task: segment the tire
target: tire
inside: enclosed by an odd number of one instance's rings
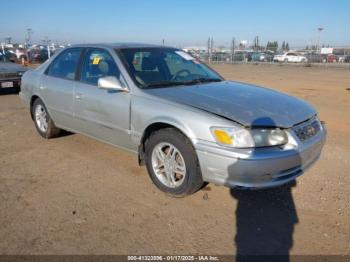
[[[153,183],[162,191],[174,197],[183,197],[194,193],[200,189],[204,184],[196,153],[189,139],[174,128],[166,128],[153,132],[150,136],[145,145],[145,154],[147,170]],[[165,157],[171,163],[175,163],[176,169],[185,174],[174,172],[165,173],[166,165],[171,166],[171,164],[162,164],[167,161],[160,161],[159,149],[161,149]],[[170,156],[173,152],[174,157],[166,156],[167,152]],[[162,166],[164,167],[157,170],[156,166]],[[169,176],[173,178],[173,183],[170,181]],[[171,159],[176,159],[172,162]],[[173,151],[171,147],[171,146],[173,146]]]
[[[32,108],[32,115],[35,126],[39,134],[44,138],[49,139],[58,136],[60,132],[60,129],[56,127],[47,110],[44,104],[40,98],[37,98],[34,102]]]

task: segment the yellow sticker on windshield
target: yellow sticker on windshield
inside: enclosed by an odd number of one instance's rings
[[[91,64],[95,65],[98,65],[101,59],[100,57],[96,57],[93,59],[93,63]]]

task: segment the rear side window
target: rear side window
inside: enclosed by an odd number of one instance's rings
[[[75,79],[75,75],[80,56],[82,49],[80,48],[71,48],[73,49],[68,49],[64,51],[52,62],[48,70],[47,75],[66,79],[73,80]]]

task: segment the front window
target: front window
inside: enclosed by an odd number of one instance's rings
[[[112,57],[106,50],[100,49],[90,49],[85,55],[83,64],[81,72],[81,81],[89,84],[97,86],[98,80],[100,78],[108,76],[114,76],[120,79],[120,72]]]
[[[123,60],[130,74],[139,87],[144,88],[150,88],[171,86],[178,85],[188,85],[209,82],[215,82],[222,81],[222,78],[216,73],[190,55],[180,50],[169,48],[130,48],[128,49],[121,49],[120,52]]]

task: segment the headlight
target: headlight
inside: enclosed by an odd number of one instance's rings
[[[217,142],[217,143],[221,145],[234,147],[239,148],[245,148],[254,147],[254,142],[252,137],[248,129],[243,128],[239,127],[231,127],[227,128],[223,127],[212,127],[211,130],[212,134]]]
[[[252,129],[250,131],[253,137],[253,139],[255,143],[255,147],[275,146],[280,145],[287,144],[288,140],[287,134],[283,130],[279,129]]]
[[[284,130],[278,129],[268,129],[270,128],[262,129],[256,128],[252,129],[248,129],[241,127],[212,127],[211,132],[217,143],[224,146],[228,146],[238,148],[245,148],[262,147],[282,145],[287,143],[288,139],[287,135]]]

